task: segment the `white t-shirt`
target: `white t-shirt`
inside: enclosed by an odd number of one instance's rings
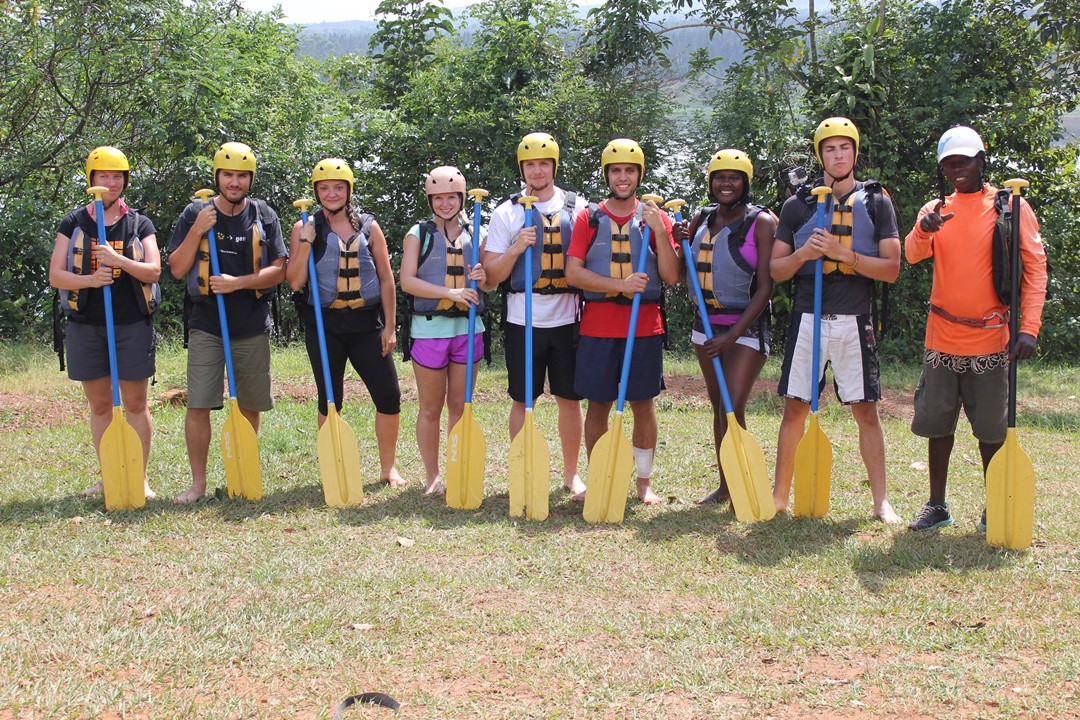
[[[524,206],[507,200],[499,205],[492,214],[488,229],[486,251],[499,254],[507,252],[525,222]],[[574,294],[560,293],[545,295],[533,292],[533,326],[543,328],[557,327],[573,323],[576,319],[579,298]],[[507,322],[517,325],[525,326],[525,292],[507,294]],[[534,203],[533,208],[546,215],[561,211],[565,202],[565,191],[556,187],[552,198],[545,202]],[[579,193],[571,218],[571,225],[579,212],[587,207],[588,201]]]

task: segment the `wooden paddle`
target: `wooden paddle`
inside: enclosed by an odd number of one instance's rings
[[[811,411],[808,428],[796,449],[794,473],[794,512],[795,516],[824,517],[829,510],[832,461],[831,444],[819,425],[818,412],[820,377],[822,278],[823,258],[815,260],[814,291],[814,315],[811,390]],[[825,205],[832,188],[821,186],[810,191],[817,197],[817,228],[825,228]]]
[[[1017,358],[1011,353],[1008,375],[1009,390],[1006,439],[1002,447],[995,453],[988,466],[986,476],[987,505],[986,510],[986,541],[991,545],[1019,550],[1028,548],[1032,541],[1036,474],[1030,458],[1017,442],[1016,425]],[[1020,222],[1022,189],[1030,184],[1025,179],[1011,179],[1004,184],[1012,190],[1012,217],[1010,251],[1011,292],[1009,325],[1011,341],[1014,351],[1019,332],[1020,248]]]
[[[106,320],[107,342],[113,403],[113,418],[101,437],[98,450],[106,510],[137,509],[145,506],[145,460],[140,439],[133,427],[128,423],[122,414],[111,285],[102,285]],[[102,195],[110,191],[104,186],[93,186],[86,191],[94,197],[99,244],[107,246]]]
[[[447,506],[457,509],[476,509],[482,504],[486,448],[486,442],[481,428],[474,418],[472,410],[474,363],[474,343],[477,305],[469,305],[465,401],[462,415],[449,432],[447,447],[446,494]],[[473,229],[471,266],[479,264],[480,229],[482,201],[489,193],[482,189],[474,189],[467,192],[474,199]],[[469,280],[469,288],[476,290],[477,286],[475,280]]]
[[[550,459],[548,446],[535,426],[533,414],[533,360],[532,275],[533,248],[529,247],[524,253],[525,301],[525,368],[524,372],[525,410],[523,426],[511,442],[509,461],[509,513],[511,517],[519,517],[524,513],[528,519],[545,521],[549,512],[549,483]],[[525,209],[525,227],[533,226],[533,203],[539,199],[533,196],[524,196],[519,199]],[[541,236],[536,238],[536,243],[543,243],[545,239]]]
[[[258,437],[250,423],[240,410],[237,399],[231,344],[223,295],[215,294],[217,304],[230,399],[230,411],[222,427],[221,446],[229,498],[240,495],[249,500],[260,500],[263,492],[259,454]],[[210,228],[207,234],[212,276],[220,276],[215,230]],[[212,190],[203,189],[196,192],[195,196],[204,206],[209,204],[209,198],[214,194]]]
[[[713,356],[712,362],[724,405],[727,428],[721,443],[719,458],[729,490],[736,517],[739,521],[748,523],[772,519],[776,513],[769,476],[761,446],[740,424],[736,418],[720,359]],[[696,262],[689,239],[684,239],[681,243],[687,268],[688,283],[692,289],[702,321],[704,335],[708,340],[714,337],[697,271]],[[664,207],[674,211],[676,222],[683,222],[681,207],[687,203],[682,198],[668,201]]]
[[[631,476],[636,471],[632,446],[623,429],[623,412],[641,297],[641,293],[634,293],[623,359],[615,414],[611,428],[598,439],[590,454],[583,517],[586,522],[622,523]],[[637,272],[642,273],[646,272],[646,264],[652,229],[645,223]],[[645,194],[641,200],[662,204],[663,200],[660,196]]]
[[[337,410],[328,359],[321,301],[313,247],[308,253],[308,284],[313,304],[327,404],[327,416],[317,435],[317,452],[325,501],[330,507],[343,507],[362,503],[364,495],[357,439],[352,429],[341,417]],[[294,206],[300,209],[302,224],[307,225],[309,218],[309,209],[314,201],[307,199],[293,201]]]

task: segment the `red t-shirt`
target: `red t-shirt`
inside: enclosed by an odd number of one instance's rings
[[[580,329],[582,336],[605,338],[626,338],[632,306],[613,302],[585,302]],[[589,226],[588,208],[580,212],[576,218],[567,255],[584,261],[595,235],[595,228]],[[641,302],[634,336],[645,337],[663,335],[664,329],[659,304]],[[599,206],[615,223],[622,224],[628,222],[636,212],[637,204],[632,214],[625,216],[615,216],[606,209],[606,201],[600,201]],[[667,233],[667,239],[675,249],[677,247],[671,237],[672,224],[669,216],[663,212],[662,217]],[[656,234],[650,234],[650,247],[656,252]]]

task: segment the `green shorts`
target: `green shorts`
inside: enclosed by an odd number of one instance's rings
[[[224,398],[225,361],[221,337],[192,328],[189,335],[187,367],[188,385],[188,407],[218,409],[223,408]],[[270,375],[270,345],[268,333],[241,339],[231,338],[231,345],[238,403],[242,409],[261,412],[270,410],[273,406]]]
[[[942,438],[955,434],[961,405],[972,428],[973,435],[982,443],[1002,443],[1006,437],[1008,388],[1008,360],[1004,353],[981,356],[955,356],[926,350],[922,374],[915,392],[914,406],[915,410],[911,428],[915,435],[928,438]]]

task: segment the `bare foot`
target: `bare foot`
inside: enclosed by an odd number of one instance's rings
[[[205,496],[205,486],[200,488],[194,485],[183,493],[173,499],[173,503],[179,505],[185,505],[193,503],[199,500]]]
[[[157,499],[157,494],[150,487],[148,480],[144,480],[144,494],[146,499]]]
[[[586,488],[585,484],[581,480],[579,476],[576,474],[568,481],[564,481],[564,489],[571,493],[573,496],[582,495],[583,499]]]
[[[774,503],[777,514],[784,514],[788,513],[789,509],[789,504],[787,498],[778,498],[774,495]]]
[[[436,477],[426,488],[424,492],[425,495],[445,495],[445,487],[440,477]]]
[[[872,517],[888,525],[893,525],[902,524],[903,520],[897,515],[888,501],[883,501],[881,507],[875,510]]]
[[[727,490],[722,486],[716,490],[704,497],[697,500],[695,503],[699,505],[711,503],[721,504],[730,502],[731,498]]]
[[[103,481],[99,481],[91,487],[80,492],[79,495],[83,497],[90,497],[99,494],[103,492]]]
[[[663,503],[663,499],[654,493],[651,488],[649,479],[639,479],[636,481],[638,497],[645,505],[654,505]]]
[[[381,480],[388,482],[390,488],[401,488],[407,486],[408,481],[401,477],[395,465],[390,470]]]
[[[585,501],[586,493],[584,489],[581,492],[573,494],[570,500],[575,503],[584,503]]]

